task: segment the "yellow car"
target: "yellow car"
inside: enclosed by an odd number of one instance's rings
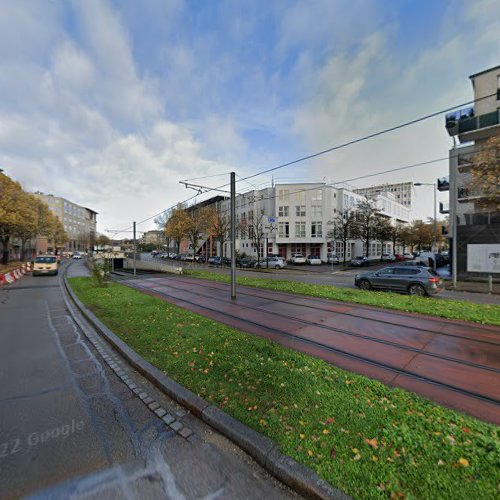
[[[41,255],[36,257],[34,262],[33,269],[33,276],[42,275],[58,275],[58,261],[57,256],[53,255]]]

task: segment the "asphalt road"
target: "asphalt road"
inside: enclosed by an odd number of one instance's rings
[[[296,266],[292,264],[288,264],[286,268],[279,270],[270,269],[264,272],[252,269],[237,269],[237,276],[250,276],[263,277],[270,280],[285,280],[350,288],[355,288],[354,283],[354,277],[357,273],[365,271],[374,271],[389,264],[379,264],[363,268],[353,268],[343,269],[339,266],[332,266],[324,264],[320,266]],[[436,300],[444,299],[451,300],[467,301],[479,304],[495,304],[500,305],[500,295],[494,294],[459,291],[445,290],[432,298]],[[213,272],[226,274],[230,274],[229,268],[223,267],[209,266],[205,264],[188,263],[166,260],[164,265],[169,265],[182,266],[187,268],[207,270]],[[152,260],[155,262],[161,262],[161,259],[154,259],[148,254],[142,254],[142,260]]]
[[[132,370],[104,344],[96,350],[69,314],[60,285],[59,277],[37,277],[25,276],[14,284],[0,289],[0,498],[16,498],[27,495],[39,498],[228,498],[292,498],[296,496],[267,474],[239,449],[157,391],[137,373]],[[145,391],[171,415],[184,431],[176,431],[150,409],[110,367],[104,357],[130,380],[135,387]],[[72,265],[71,274],[86,273],[82,262]]]

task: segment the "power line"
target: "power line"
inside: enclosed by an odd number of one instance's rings
[[[367,140],[376,137],[386,134],[440,115],[461,107],[469,105],[497,95],[496,92],[491,94],[435,112],[423,116],[383,130],[370,134],[361,137],[326,149],[274,167],[266,169],[251,175],[241,178],[241,180],[248,180],[263,174],[272,172],[282,168],[296,164],[303,161],[321,156],[327,153],[347,147]],[[217,189],[226,187],[230,184],[224,184],[213,189]]]
[[[316,190],[323,186],[326,187],[333,187],[337,185],[385,174],[424,166],[443,161],[448,161],[450,157],[442,157],[435,159],[385,170],[340,181],[333,182],[328,184],[319,182],[318,181],[314,187],[304,188],[287,193],[290,195]],[[177,203],[166,209],[152,216],[137,223],[137,225],[141,224],[150,220],[181,204],[187,203],[198,196],[194,195],[182,202]],[[249,206],[257,201],[263,201],[275,199],[280,196],[277,194],[274,195],[257,199],[253,196],[247,201],[241,204],[240,208]],[[229,213],[229,209],[221,211],[221,214],[225,214]],[[128,229],[121,231],[117,235],[128,231],[132,227],[131,225]],[[239,195],[244,197],[248,192],[246,193],[239,193]],[[207,188],[209,192],[216,189],[214,188]],[[246,179],[240,178],[242,180]]]
[[[274,167],[269,168],[245,177],[240,177],[240,181],[246,181],[261,175],[314,158],[321,156],[327,153],[331,152],[389,133],[426,120],[465,106],[472,104],[497,95],[496,92],[491,94],[459,104],[420,117],[361,137],[323,150]],[[169,208],[138,223],[141,224],[148,221],[177,206],[177,202]],[[230,182],[213,188],[207,188],[206,193],[213,191],[218,191],[230,185]],[[194,195],[181,203],[187,203],[198,195]],[[366,176],[362,176],[352,180],[358,180]],[[378,174],[371,174],[366,177],[374,176]],[[430,162],[439,161],[443,161],[438,159]],[[413,166],[403,167],[406,168],[413,168]],[[125,233],[130,227],[123,231]],[[217,174],[212,177],[219,176]]]

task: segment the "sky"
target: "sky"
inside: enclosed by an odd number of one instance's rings
[[[194,183],[214,187],[227,183],[232,170],[241,178],[448,107],[473,99],[469,75],[500,64],[500,3],[496,0],[251,0],[0,0],[0,168],[30,191],[38,190],[68,199],[98,212],[98,231],[129,229],[133,221],[142,221],[196,194],[178,181],[192,178]],[[442,116],[275,171],[274,181],[315,181],[336,182],[447,156],[451,143]],[[431,183],[449,171],[446,160],[431,165],[352,182],[355,188],[379,183],[409,181]],[[433,217],[433,188],[416,188],[415,218]],[[271,184],[271,173],[237,183],[238,192]],[[137,227],[141,231],[155,228],[152,218]],[[446,201],[446,193],[439,194],[439,201]],[[210,195],[197,195],[198,202]]]

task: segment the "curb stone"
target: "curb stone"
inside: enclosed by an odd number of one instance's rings
[[[310,469],[300,464],[287,455],[282,454],[274,441],[240,422],[218,408],[204,400],[183,386],[169,378],[162,372],[141,357],[98,319],[92,312],[87,309],[77,297],[69,285],[65,272],[63,276],[64,287],[71,299],[83,315],[98,332],[138,371],[158,388],[236,444],[253,458],[265,469],[282,482],[306,498],[326,500],[326,499],[347,500],[351,498],[332,486]],[[170,420],[171,416],[167,414],[162,420]]]

